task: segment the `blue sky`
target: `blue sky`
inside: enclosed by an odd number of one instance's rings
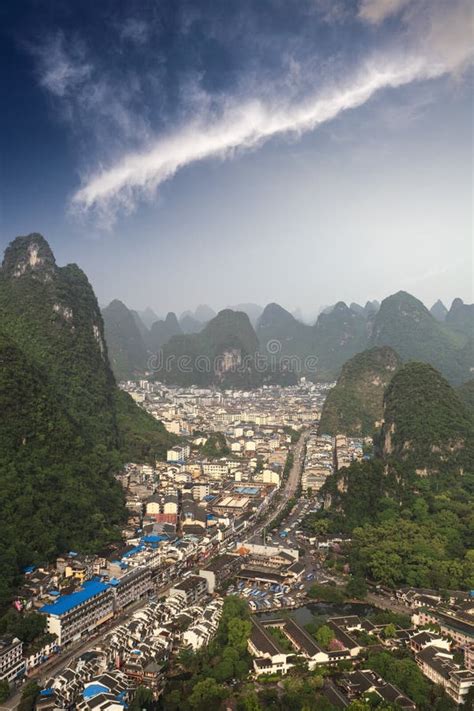
[[[465,0],[201,0],[149,0],[122,2],[108,0],[7,2],[0,9],[2,29],[1,248],[17,235],[39,230],[50,242],[60,263],[75,261],[85,269],[102,303],[118,297],[134,308],[150,305],[159,313],[182,310],[206,302],[217,308],[244,301],[278,302],[312,316],[321,305],[340,300],[364,302],[406,288],[430,305],[438,296],[448,302],[457,295],[472,301],[472,52],[470,3]]]

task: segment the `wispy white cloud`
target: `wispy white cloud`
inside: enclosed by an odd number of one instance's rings
[[[413,2],[413,0],[362,0],[359,9],[359,17],[364,20],[374,24],[379,24],[389,17],[396,14]]]
[[[391,15],[399,14],[400,28],[371,58],[363,60],[348,73],[347,66],[341,73],[337,57],[326,61],[323,69],[304,54],[303,59],[289,49],[279,77],[268,86],[256,75],[239,83],[233,94],[214,95],[203,88],[198,68],[183,78],[177,89],[182,110],[176,130],[154,133],[148,116],[137,111],[132,99],[141,92],[140,77],[132,75],[122,82],[110,81],[107,73],[94,66],[80,47],[68,52],[60,35],[39,53],[40,82],[57,96],[70,100],[71,112],[86,120],[90,116],[105,145],[112,143],[113,129],[117,130],[117,141],[114,148],[115,159],[109,162],[102,157],[100,168],[84,175],[81,186],[71,198],[71,208],[77,213],[96,212],[105,224],[113,223],[118,210],[133,211],[139,200],[153,197],[158,187],[187,165],[210,158],[228,159],[238,151],[254,149],[273,136],[302,134],[334,119],[341,113],[362,106],[378,91],[461,72],[472,59],[471,12],[469,0],[368,0],[362,0],[353,18],[375,26],[373,32],[379,32],[378,25]],[[136,19],[121,25],[121,36],[138,44],[148,40],[148,28]],[[343,81],[334,79],[336,74],[348,77]],[[309,80],[314,75],[313,89]]]
[[[140,18],[131,17],[126,19],[120,29],[120,35],[122,38],[138,45],[142,45],[146,43],[149,38],[150,32],[150,28],[149,24]]]
[[[67,52],[65,45],[65,38],[63,33],[59,32],[49,38],[48,42],[32,47],[32,51],[36,55],[38,62],[39,84],[56,96],[63,97],[73,92],[91,76],[92,66],[86,61],[84,51],[80,43],[71,43]]]

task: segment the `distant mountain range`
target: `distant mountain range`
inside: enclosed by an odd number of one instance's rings
[[[368,343],[375,346],[388,345],[396,351],[403,361],[414,360],[432,364],[438,370],[453,384],[460,384],[472,377],[474,366],[474,347],[472,334],[468,336],[464,315],[464,309],[459,310],[463,313],[455,327],[450,325],[447,314],[445,323],[438,322],[424,305],[416,298],[405,292],[401,291],[383,301],[379,310],[374,319]],[[453,320],[457,317],[453,313]]]
[[[389,346],[400,356],[402,362],[413,360],[431,363],[453,384],[459,385],[472,377],[474,370],[474,306],[465,304],[456,298],[448,312],[439,300],[430,311],[417,299],[406,292],[401,291],[381,301],[369,301],[363,306],[353,302],[350,306],[341,301],[321,311],[314,325],[305,324],[277,303],[268,304],[262,311],[257,304],[242,304],[242,310],[227,309],[223,312],[244,313],[257,344],[255,352],[265,357],[286,377],[289,372],[328,382],[337,378],[343,365],[355,355],[369,348]],[[157,319],[148,329],[138,312],[130,312],[137,328],[132,328],[130,316],[125,313],[123,303],[119,314],[116,303],[111,314],[110,306],[103,309],[108,345],[115,374],[120,378],[134,377],[140,369],[144,350],[147,358],[165,348],[168,355],[173,355],[172,349],[176,347],[176,355],[188,347],[194,353],[198,345],[205,342],[205,338],[170,342],[176,336],[190,336],[203,333],[210,324],[218,328],[221,321],[214,316],[204,323],[201,319],[212,315],[211,307],[201,306],[193,313],[187,311],[178,319],[171,311],[164,320]],[[184,380],[191,383],[194,376],[187,374]],[[196,382],[202,382],[201,376],[196,372]],[[216,372],[215,383],[220,382],[220,377]]]

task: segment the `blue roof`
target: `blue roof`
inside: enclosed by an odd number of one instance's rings
[[[47,614],[62,615],[94,596],[108,589],[109,585],[97,580],[85,581],[81,589],[70,594],[61,596],[54,603],[45,605],[39,611]]]
[[[47,697],[49,697],[53,695],[54,693],[54,689],[51,687],[44,689],[39,692],[40,696]]]
[[[26,574],[33,573],[36,568],[36,566],[35,565],[31,565],[23,568],[23,573]]]
[[[143,545],[139,545],[134,547],[125,553],[123,554],[122,559],[125,558],[131,557],[131,556],[135,555],[145,549]]]
[[[89,699],[102,693],[106,693],[110,692],[110,688],[102,684],[97,683],[93,683],[86,687],[83,692],[83,699]]]
[[[164,540],[166,540],[169,538],[165,535],[152,534],[144,536],[141,540],[145,543],[157,543]]]
[[[236,491],[241,494],[253,495],[257,494],[259,490],[258,487],[246,486],[236,487]]]

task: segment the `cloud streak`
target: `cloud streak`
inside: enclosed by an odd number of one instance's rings
[[[469,24],[470,16],[469,2],[461,0],[447,8],[442,2],[431,4],[423,0],[407,2],[400,0],[363,0],[359,8],[359,19],[370,24],[378,24],[393,13],[402,12],[403,33],[398,37],[398,46],[375,54],[353,73],[350,79],[343,82],[326,84],[312,92],[306,92],[306,99],[297,101],[289,98],[290,91],[282,98],[250,98],[246,95],[222,99],[217,113],[204,108],[197,112],[197,117],[177,130],[147,142],[146,147],[123,155],[115,162],[87,176],[70,201],[74,213],[96,212],[104,225],[112,225],[118,211],[132,212],[139,200],[152,198],[159,187],[186,166],[208,159],[228,159],[241,151],[254,149],[273,137],[302,134],[334,119],[342,113],[361,106],[380,90],[400,87],[416,81],[428,80],[461,71],[472,58]]]

